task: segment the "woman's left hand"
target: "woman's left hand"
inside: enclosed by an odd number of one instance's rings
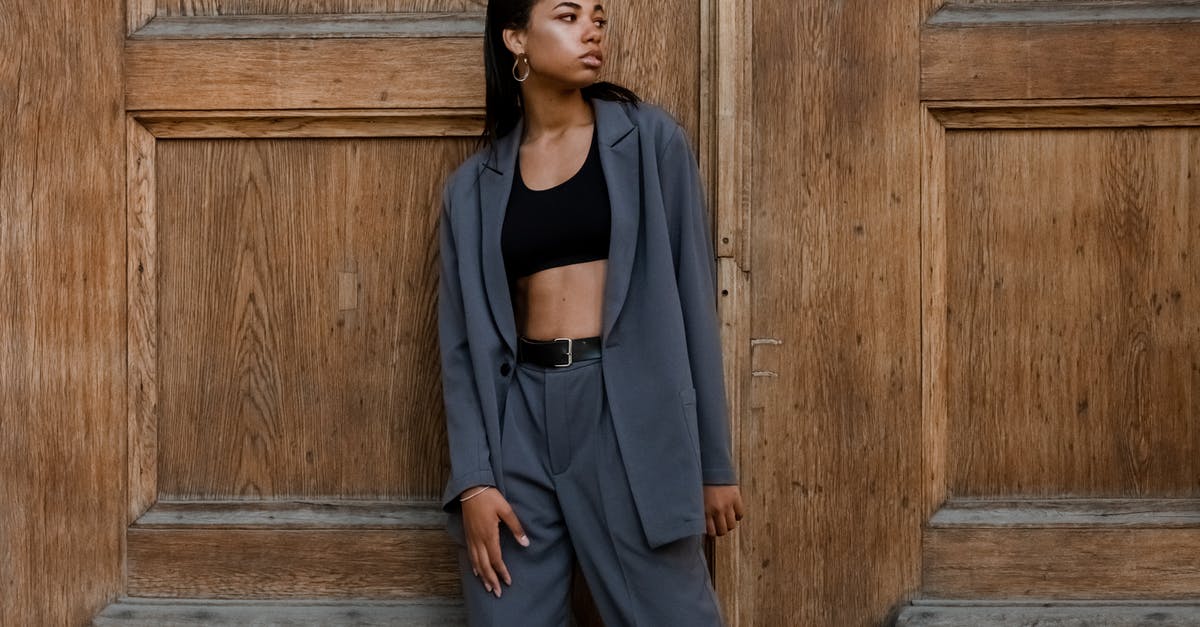
[[[703,485],[704,503],[707,522],[707,534],[722,536],[736,528],[737,522],[743,518],[743,507],[738,485]]]

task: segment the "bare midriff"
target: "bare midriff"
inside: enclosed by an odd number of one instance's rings
[[[601,259],[545,269],[517,279],[512,296],[518,332],[525,338],[535,340],[550,340],[561,337],[580,338],[600,335],[602,331],[602,316],[607,260]]]

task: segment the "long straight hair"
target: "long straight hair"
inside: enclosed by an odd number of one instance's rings
[[[487,4],[484,44],[484,55],[486,86],[486,100],[485,127],[478,139],[477,148],[485,147],[493,148],[495,141],[511,131],[523,114],[523,108],[520,102],[520,86],[511,73],[515,57],[504,44],[502,33],[505,28],[522,29],[527,28],[532,8],[538,0],[489,0]],[[585,99],[597,98],[630,102],[636,105],[641,100],[637,94],[625,87],[606,81],[599,81],[580,89]]]

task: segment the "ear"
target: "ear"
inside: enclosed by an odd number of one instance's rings
[[[524,29],[506,29],[502,29],[502,39],[507,49],[515,56],[525,52],[526,33]]]

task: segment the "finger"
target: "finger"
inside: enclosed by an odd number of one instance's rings
[[[734,502],[734,507],[736,515],[737,520],[741,520],[744,516],[744,512],[742,500],[739,493]]]
[[[736,516],[732,508],[726,508],[724,515],[726,522],[727,529],[730,531],[734,530],[737,527]]]
[[[472,542],[468,547],[469,556],[473,572],[477,578],[479,575],[479,561],[477,551],[475,546]]]
[[[706,529],[707,535],[712,536],[716,535],[715,528],[712,515],[706,516]]]
[[[489,556],[493,568],[506,584],[511,585],[511,578],[505,565],[502,559],[498,532],[489,543]],[[499,581],[497,581],[497,587],[499,587]]]
[[[716,531],[718,536],[724,536],[728,531],[724,514],[724,510],[719,510],[713,514],[713,520],[716,526]]]
[[[512,507],[510,506],[501,511],[500,516],[503,521],[511,531],[514,537],[522,546],[529,546],[529,540]]]
[[[480,545],[477,549],[480,556],[480,562],[479,569],[481,573],[485,589],[494,594],[499,595],[499,583],[491,563],[488,553],[486,545]]]

